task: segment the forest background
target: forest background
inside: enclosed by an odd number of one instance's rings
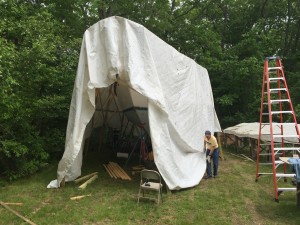
[[[276,55],[282,58],[285,73],[296,115],[300,115],[300,42],[300,0],[133,0],[12,0],[0,0],[0,171],[0,176],[11,180],[33,173],[54,158],[61,157],[64,150],[64,142],[69,108],[83,34],[88,27],[100,20],[112,16],[121,16],[141,24],[182,53],[188,56],[207,69],[211,80],[217,114],[223,129],[242,122],[259,122],[263,65],[265,57]]]

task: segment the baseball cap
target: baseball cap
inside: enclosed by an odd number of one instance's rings
[[[211,135],[211,133],[208,129],[206,132],[205,130],[205,135]]]

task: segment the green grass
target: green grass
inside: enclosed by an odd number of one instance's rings
[[[83,167],[83,175],[96,171],[99,171],[99,178],[84,190],[78,190],[78,185],[68,182],[64,188],[56,189],[46,189],[47,184],[56,177],[57,163],[51,165],[33,176],[4,185],[0,186],[0,200],[4,202],[23,202],[23,206],[9,206],[37,224],[134,224],[179,224],[267,224],[300,224],[300,207],[296,205],[296,192],[287,192],[279,197],[280,203],[275,203],[274,198],[272,177],[261,177],[259,181],[255,183],[255,163],[247,161],[225,154],[225,160],[220,162],[220,177],[215,179],[203,180],[196,187],[170,193],[164,190],[163,197],[163,203],[159,205],[151,201],[142,200],[137,207],[137,197],[139,181],[139,175],[134,175],[132,181],[126,181],[111,179],[95,156],[90,160],[85,160]],[[1,217],[0,224],[27,224],[19,218],[1,206],[0,213]],[[92,196],[74,201],[70,200],[70,197],[92,193]]]

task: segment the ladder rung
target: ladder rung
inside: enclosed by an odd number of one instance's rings
[[[265,61],[274,60],[280,60],[280,57],[278,56],[268,56],[270,57],[265,57]]]
[[[267,143],[261,143],[260,146],[270,146],[271,144],[271,142]],[[281,143],[277,142],[279,143],[274,143],[274,145],[281,145]]]
[[[269,92],[280,91],[286,91],[288,89],[284,88],[274,88],[269,90],[271,91]]]
[[[270,100],[271,103],[275,103],[284,102],[289,102],[289,99],[278,99],[276,100]]]
[[[284,162],[280,160],[276,160],[275,163],[275,164],[279,165],[277,164],[284,164]],[[269,163],[259,163],[259,165],[270,165],[274,164],[271,162]]]
[[[276,123],[278,122],[272,124],[273,126],[282,125],[295,125],[295,123]]]
[[[273,104],[277,104],[281,102],[289,102],[289,100],[287,99],[282,99],[280,100],[270,100],[270,103]],[[266,102],[262,104],[267,105],[269,104]]]
[[[283,77],[277,77],[275,78],[269,78],[269,81],[272,81],[277,80],[275,81],[280,80],[284,80]]]
[[[273,175],[273,173],[258,173],[258,175]]]
[[[296,188],[277,188],[278,191],[295,191],[298,189]]]
[[[274,114],[293,114],[293,112],[291,111],[273,111],[271,112],[272,116]]]
[[[294,177],[297,175],[295,174],[286,174],[282,173],[278,173],[277,172],[276,177]]]
[[[299,148],[295,147],[277,147],[273,149],[276,150],[300,150],[300,146]]]
[[[281,69],[281,67],[270,67],[269,66],[268,71]]]
[[[282,138],[287,137],[300,137],[297,135],[273,135],[274,138],[277,138],[284,137]]]

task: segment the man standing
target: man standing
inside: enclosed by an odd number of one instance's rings
[[[207,167],[206,171],[207,175],[205,178],[206,179],[212,178],[211,162],[211,158],[213,162],[213,174],[215,178],[217,177],[218,173],[218,168],[219,154],[219,150],[217,140],[215,136],[211,135],[211,132],[207,130],[206,132],[205,130],[205,136],[204,140],[206,145],[206,157]]]

